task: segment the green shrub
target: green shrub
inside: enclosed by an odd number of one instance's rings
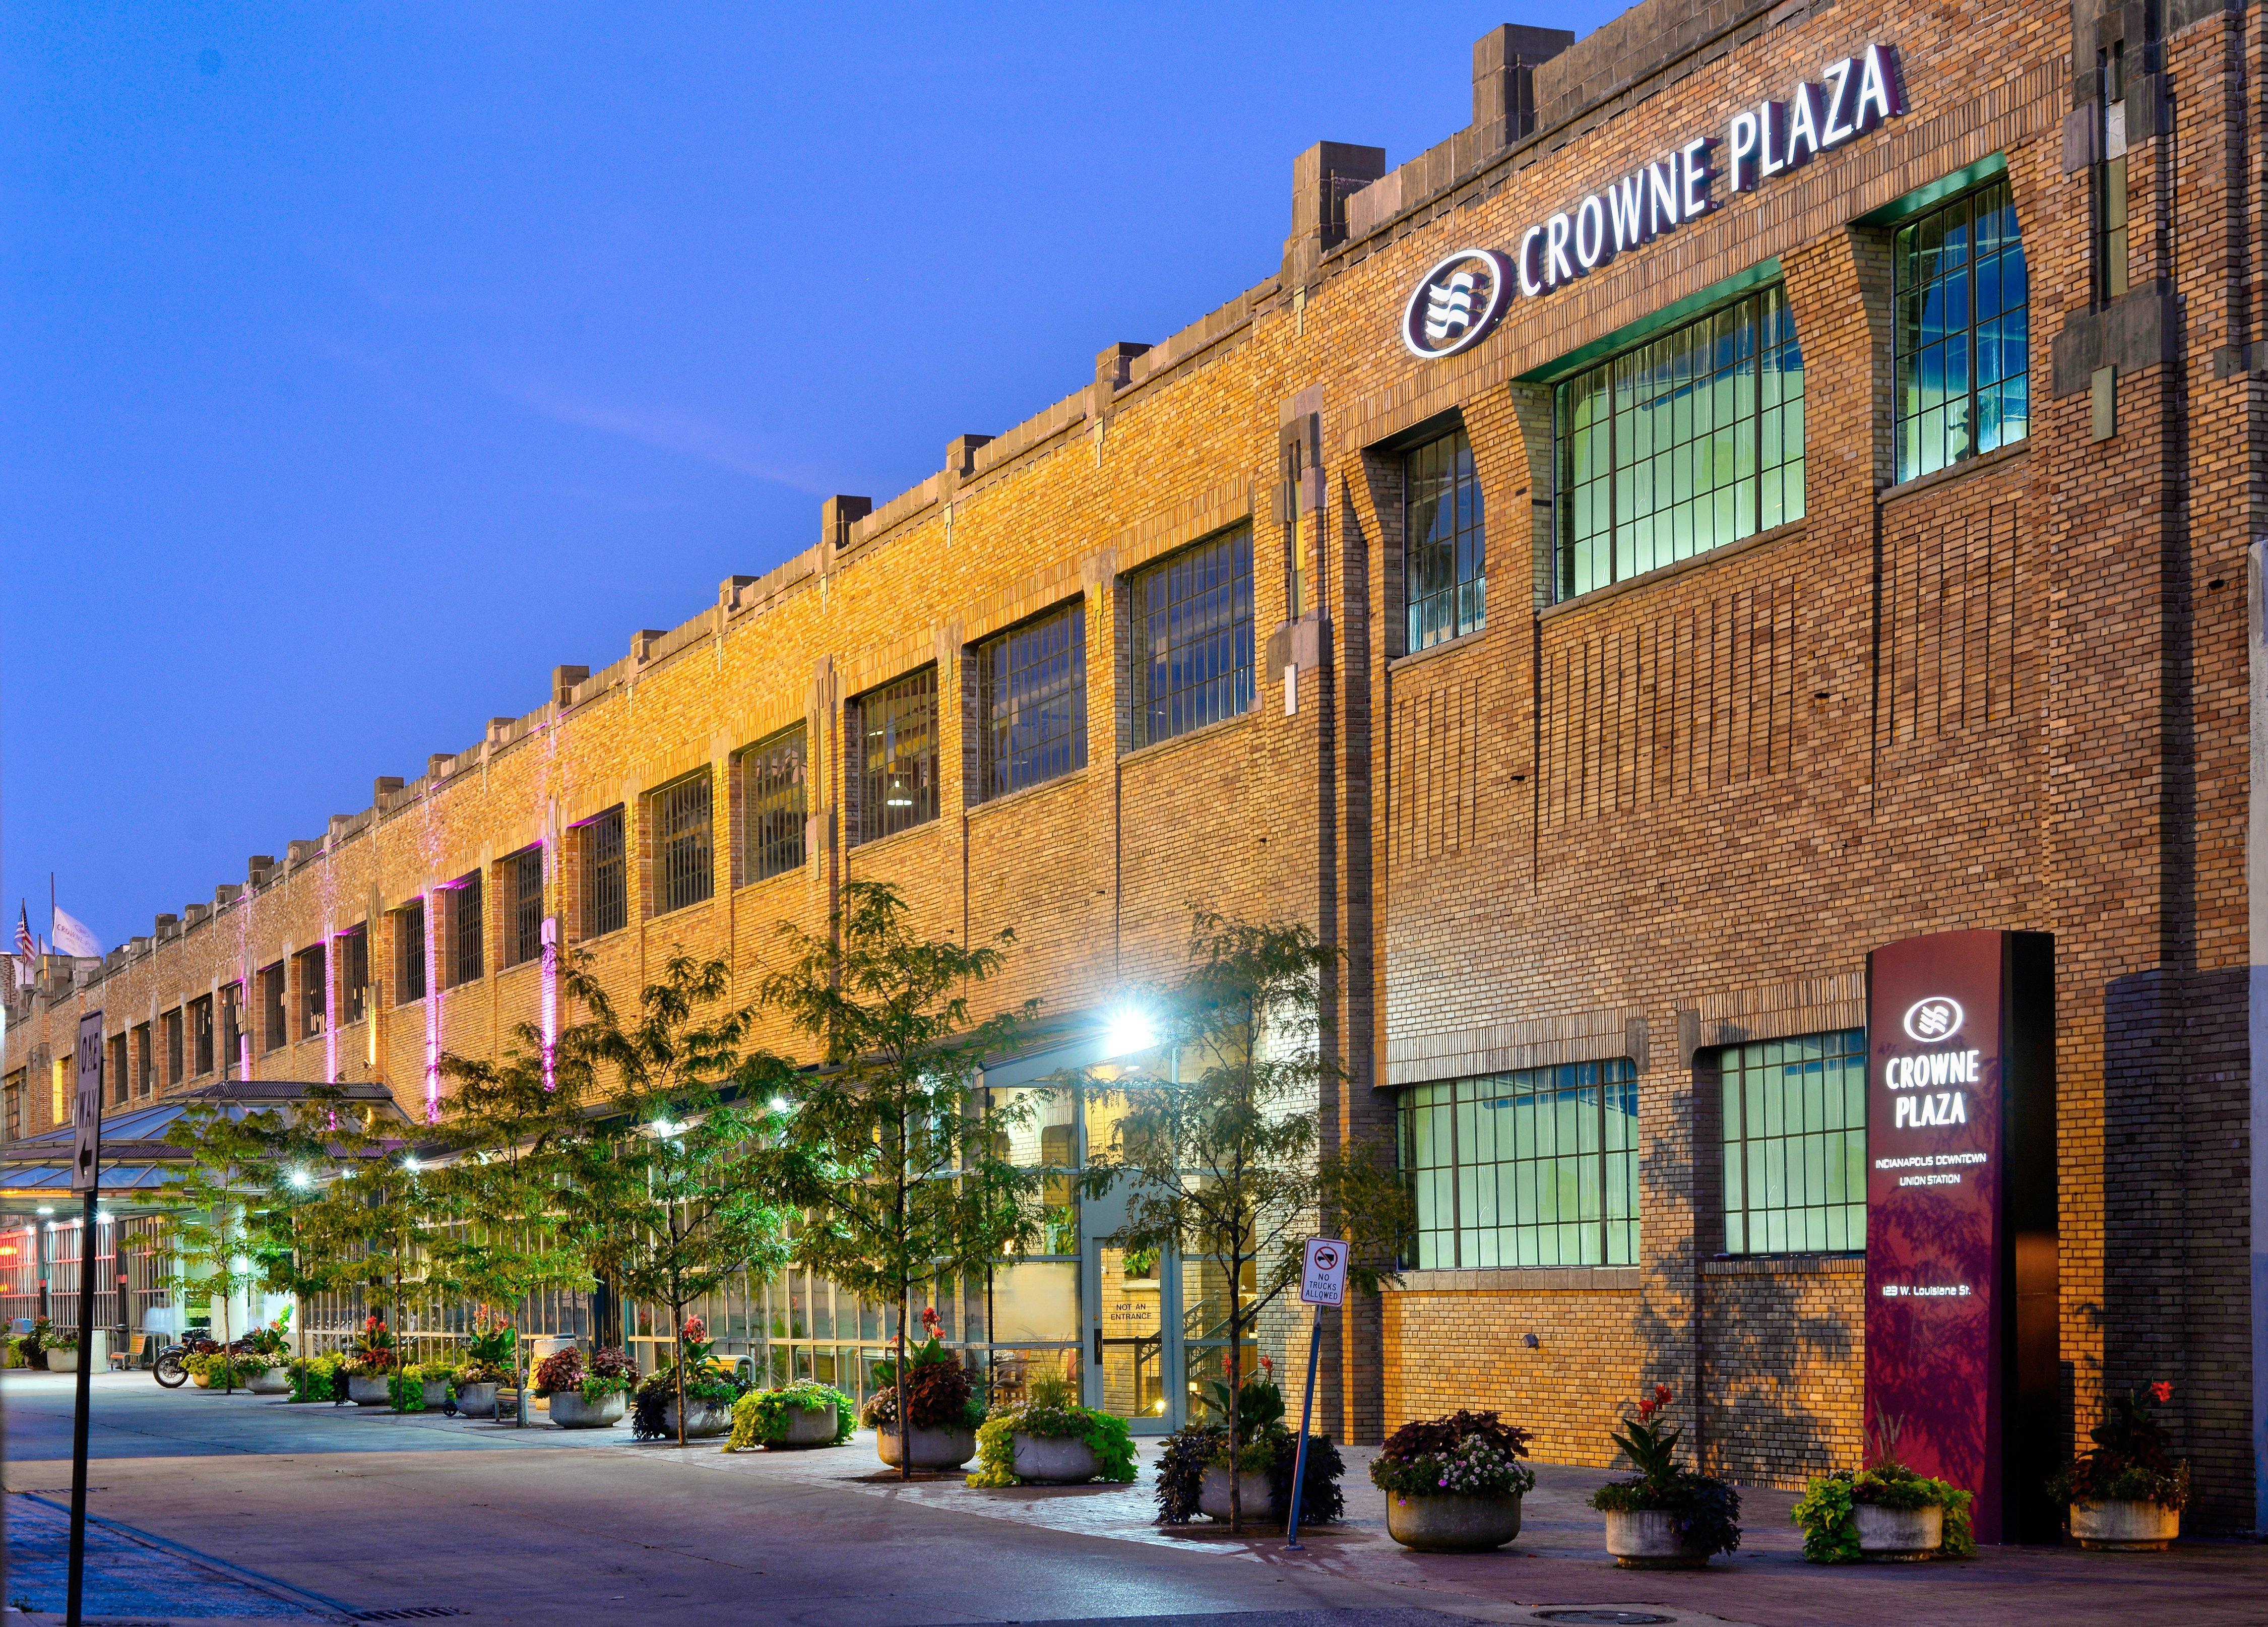
[[[1804,1530],[1804,1557],[1814,1563],[1853,1563],[1861,1557],[1856,1510],[1860,1503],[1894,1509],[1914,1509],[1937,1505],[1943,1507],[1943,1534],[1938,1554],[1947,1557],[1971,1557],[1976,1552],[1971,1517],[1972,1494],[1941,1480],[1923,1476],[1893,1461],[1856,1475],[1847,1470],[1812,1479],[1791,1514],[1791,1520]]]
[[[1127,1421],[1114,1415],[1076,1404],[1072,1383],[1061,1373],[1048,1373],[1035,1379],[1025,1404],[995,1412],[977,1428],[978,1469],[966,1477],[968,1484],[983,1487],[1005,1487],[1022,1483],[1013,1471],[1013,1439],[1020,1433],[1037,1439],[1079,1439],[1095,1456],[1098,1480],[1127,1484],[1137,1479],[1136,1454]]]
[[[753,1449],[785,1437],[791,1410],[833,1409],[836,1425],[833,1444],[840,1445],[850,1439],[857,1425],[856,1408],[849,1397],[831,1387],[806,1379],[778,1388],[747,1391],[733,1402],[733,1430],[722,1449],[727,1452]]]
[[[2058,1472],[2049,1482],[2050,1496],[2064,1504],[2124,1500],[2151,1502],[2176,1511],[2187,1506],[2191,1490],[2189,1464],[2173,1457],[2170,1440],[2155,1414],[2155,1404],[2171,1400],[2172,1385],[2161,1380],[2151,1386],[2147,1393],[2135,1391],[2110,1399],[2102,1421],[2089,1432],[2095,1447]]]

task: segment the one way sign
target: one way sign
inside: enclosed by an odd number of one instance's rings
[[[102,1013],[99,1011],[81,1015],[77,1042],[77,1085],[74,1107],[76,1145],[71,1190],[83,1193],[98,1189],[101,1101]]]

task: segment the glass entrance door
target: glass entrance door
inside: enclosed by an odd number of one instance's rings
[[[1182,1318],[1169,1308],[1178,1305],[1179,1270],[1172,1251],[1130,1250],[1101,1240],[1124,1225],[1126,1206],[1122,1189],[1081,1203],[1082,1305],[1086,1313],[1084,1404],[1123,1417],[1137,1434],[1167,1432],[1182,1423]]]

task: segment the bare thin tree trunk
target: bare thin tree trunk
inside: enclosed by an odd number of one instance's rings
[[[895,1375],[897,1419],[901,1441],[901,1482],[910,1482],[911,1426],[908,1412],[906,1373],[908,1357],[907,1324],[910,1283],[905,1263],[905,1237],[907,1223],[906,1162],[906,1128],[902,1114],[895,1196],[899,1268]]]
[[[677,1397],[678,1444],[681,1449],[686,1444],[687,1408],[685,1322],[681,1289],[681,1278],[677,1260],[681,1240],[674,1204],[669,1211],[672,1247],[671,1288],[675,1340],[675,1358],[674,1364]]]

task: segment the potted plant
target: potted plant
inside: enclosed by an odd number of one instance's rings
[[[733,1403],[731,1437],[723,1450],[733,1452],[762,1446],[770,1449],[796,1449],[840,1445],[848,1440],[857,1426],[857,1409],[850,1398],[831,1387],[805,1380],[776,1389],[747,1391]]]
[[[1855,1474],[1846,1470],[1812,1479],[1790,1516],[1805,1532],[1804,1556],[1815,1563],[1843,1563],[1863,1559],[1900,1561],[1975,1554],[1970,1513],[1972,1494],[1944,1481],[1919,1475],[1896,1457],[1899,1421],[1882,1414],[1873,1432],[1874,1464]]]
[[[700,1317],[688,1317],[681,1327],[677,1356],[638,1385],[633,1418],[633,1437],[644,1441],[674,1435],[681,1441],[728,1434],[733,1426],[733,1406],[740,1390],[731,1369],[713,1355],[714,1342],[707,1337],[705,1323]],[[681,1429],[679,1405],[681,1393],[686,1402]]]
[[[2179,1536],[2180,1513],[2190,1495],[2190,1466],[2172,1455],[2170,1443],[2154,1410],[2172,1398],[2172,1384],[2162,1380],[2152,1384],[2146,1394],[2133,1391],[2111,1400],[2102,1422],[2089,1432],[2095,1445],[2050,1481],[2050,1495],[2068,1505],[2070,1533],[2084,1548],[2113,1551],[2155,1551],[2166,1549]]]
[[[335,1354],[293,1358],[288,1368],[293,1402],[342,1402],[349,1398],[344,1393],[346,1380],[343,1359]]]
[[[51,1372],[77,1372],[79,1357],[79,1342],[76,1331],[55,1329],[51,1328],[40,1334],[40,1344],[47,1358],[46,1366]]]
[[[1443,1417],[1406,1424],[1388,1438],[1370,1468],[1371,1479],[1387,1494],[1388,1533],[1399,1544],[1422,1551],[1476,1552],[1494,1550],[1514,1539],[1521,1530],[1521,1498],[1535,1485],[1535,1474],[1518,1461],[1528,1454],[1529,1431],[1503,1423],[1496,1412],[1461,1410]]]
[[[1668,1386],[1657,1385],[1650,1397],[1638,1402],[1619,1432],[1609,1432],[1616,1445],[1638,1471],[1636,1478],[1603,1486],[1593,1495],[1592,1505],[1605,1515],[1606,1546],[1620,1567],[1637,1569],[1703,1568],[1712,1555],[1738,1549],[1739,1495],[1721,1480],[1677,1465],[1674,1454],[1683,1429],[1667,1429],[1658,1419],[1673,1398]]]
[[[977,1430],[978,1470],[967,1477],[971,1486],[1004,1487],[1023,1483],[1071,1484],[1097,1480],[1130,1483],[1136,1477],[1136,1454],[1126,1421],[1118,1417],[1077,1404],[1072,1380],[1058,1371],[1034,1378],[1024,1404],[995,1411]]]
[[[44,1340],[50,1329],[50,1321],[46,1315],[39,1315],[29,1331],[13,1339],[11,1345],[21,1366],[27,1369],[46,1370],[47,1365]]]
[[[371,1312],[355,1335],[342,1366],[348,1379],[348,1398],[359,1406],[390,1406],[394,1402],[390,1382],[400,1362],[395,1337],[379,1312]]]
[[[1270,1358],[1263,1357],[1260,1373],[1244,1382],[1233,1414],[1237,1423],[1233,1438],[1226,1423],[1193,1423],[1169,1437],[1160,1461],[1157,1493],[1159,1524],[1188,1523],[1200,1514],[1238,1528],[1253,1515],[1280,1524],[1287,1516],[1300,1443],[1284,1422],[1285,1408]],[[1309,1438],[1301,1502],[1301,1525],[1329,1523],[1343,1513],[1343,1460],[1328,1435]],[[1224,1417],[1231,1416],[1226,1385],[1217,1380],[1212,1385],[1215,1410]]]
[[[510,1321],[482,1306],[476,1314],[466,1359],[453,1373],[459,1412],[467,1417],[492,1417],[496,1415],[498,1387],[516,1383],[517,1331]]]
[[[593,1352],[586,1364],[581,1350],[571,1345],[539,1364],[535,1376],[536,1395],[549,1398],[551,1420],[563,1428],[601,1428],[619,1424],[627,1410],[627,1399],[638,1378],[637,1366],[621,1349],[603,1348]]]
[[[985,1418],[985,1403],[976,1395],[968,1370],[940,1344],[935,1307],[924,1307],[924,1321],[932,1336],[910,1352],[901,1387],[896,1364],[887,1359],[873,1366],[874,1392],[862,1412],[862,1422],[877,1431],[879,1453],[884,1463],[902,1469],[956,1469],[976,1454],[975,1432]],[[909,1450],[902,1452],[898,1405],[902,1388]]]
[[[247,1351],[261,1358],[266,1365],[248,1375],[247,1387],[256,1395],[276,1395],[290,1394],[293,1388],[292,1374],[285,1364],[289,1341],[286,1330],[290,1314],[289,1307],[277,1318],[247,1336]]]

